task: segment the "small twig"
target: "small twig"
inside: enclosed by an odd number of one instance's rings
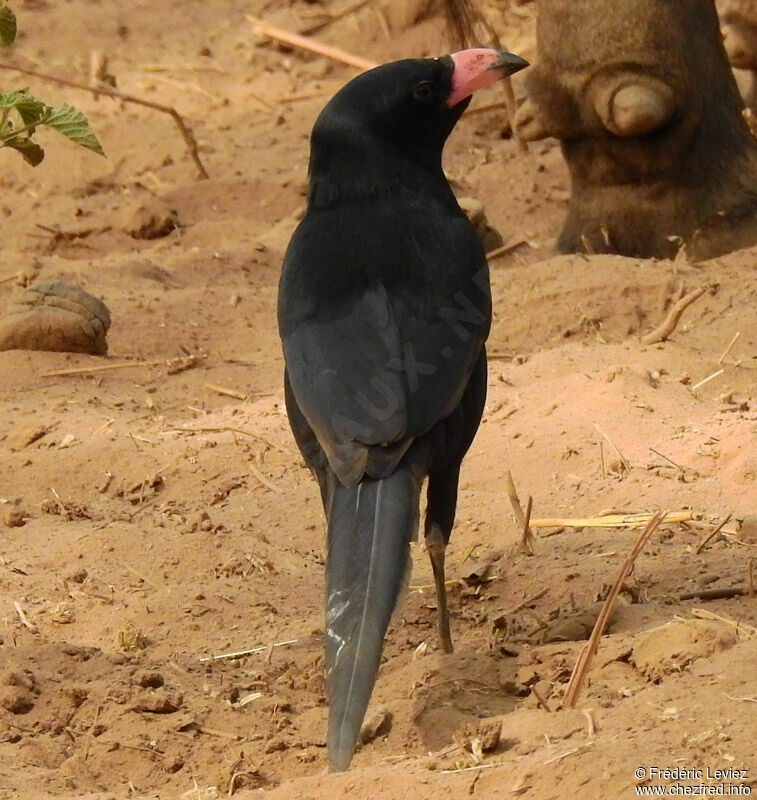
[[[707,600],[729,599],[747,594],[743,587],[733,587],[729,588],[723,588],[705,589],[683,593],[678,597],[681,601],[697,599],[704,601]]]
[[[57,76],[23,68],[8,64],[0,63],[0,69],[10,70],[53,82],[57,84],[90,92],[96,96],[103,94],[123,101],[146,106],[170,115],[174,120],[186,144],[189,154],[197,168],[200,178],[205,179],[210,178],[200,159],[196,141],[191,131],[185,124],[183,119],[173,107],[127,94],[100,84],[93,86],[61,78]]]
[[[455,774],[465,772],[488,769],[494,768],[502,766],[506,766],[506,762],[496,762],[498,763],[484,764],[468,767],[446,770],[441,770],[439,774]]]
[[[729,513],[713,531],[709,534],[706,537],[697,547],[694,554],[699,554],[704,548],[723,528],[730,520],[732,517],[732,513]]]
[[[523,510],[516,490],[511,472],[508,470],[505,475],[507,493],[513,509],[517,524],[524,533],[524,537],[533,535]],[[525,533],[527,529],[528,534]]]
[[[734,701],[743,702],[750,702],[757,703],[757,696],[749,697],[751,696],[739,697],[735,697],[723,692],[723,695],[727,698]]]
[[[322,56],[361,70],[368,70],[376,67],[377,63],[349,53],[339,48],[327,45],[311,38],[290,32],[248,15],[247,19],[253,24],[255,33]]]
[[[532,510],[533,500],[532,496],[529,495],[524,519],[522,529],[521,542],[521,546],[524,552],[533,555],[534,553],[533,545],[534,535],[529,525]]]
[[[202,725],[197,723],[193,723],[185,729],[189,730],[193,730],[199,733],[220,738],[224,738],[239,741],[245,738],[242,735],[228,732]]]
[[[253,475],[262,485],[271,490],[278,493],[284,493],[284,490],[277,486],[265,476],[262,472],[254,463],[250,463],[249,466],[250,470]]]
[[[204,388],[215,392],[219,394],[243,401],[248,399],[249,396],[245,393],[230,389],[225,388],[214,384],[206,383],[203,384]]]
[[[618,447],[610,437],[602,429],[596,422],[594,426],[602,438],[605,439],[616,453],[622,464],[626,472],[630,472],[632,467]]]
[[[718,360],[718,364],[723,364],[726,358],[735,344],[741,334],[738,330],[733,336],[728,345]]]
[[[71,368],[42,373],[39,377],[58,377],[83,374],[111,370],[134,368],[160,365],[166,363],[165,361],[157,360],[155,361],[140,361],[100,365],[88,367],[81,367]]]
[[[661,452],[655,449],[656,448],[649,447],[649,450],[662,458],[668,462],[683,473],[685,470],[682,466]]]
[[[258,775],[254,772],[242,770],[235,772],[231,775],[228,792],[228,796],[231,797],[235,792],[237,778],[245,777],[252,778],[253,780],[257,779]]]
[[[529,605],[542,597],[548,593],[549,588],[547,587],[532,595],[527,598],[513,608],[505,612],[503,616],[511,616],[522,610]]]
[[[726,371],[722,368],[708,376],[691,387],[692,392],[696,390],[707,383],[725,372]]]
[[[745,634],[749,638],[753,638],[757,637],[757,627],[752,626],[730,617],[712,612],[705,609],[690,609],[693,617],[713,620],[721,622],[735,628],[738,633]]]
[[[603,605],[588,642],[582,647],[562,701],[562,707],[571,709],[575,706],[590,666],[597,649],[599,641],[606,628],[616,601],[625,580],[632,572],[636,559],[655,530],[667,514],[658,511],[650,520],[639,536],[629,555],[622,564],[611,589]]]
[[[493,260],[517,249],[523,245],[528,244],[527,240],[521,238],[511,243],[503,245],[487,252],[486,255],[487,260]]]
[[[640,338],[643,345],[649,345],[665,341],[675,329],[684,311],[707,291],[707,287],[698,287],[688,293],[673,305],[663,323],[649,333]]]
[[[429,584],[411,585],[407,588],[411,591],[416,591],[422,594],[425,592],[435,588],[436,584]],[[445,579],[445,586],[448,587],[464,584],[463,578]],[[490,576],[482,579],[482,582],[491,582],[497,579],[497,576]]]
[[[206,662],[225,659],[235,658],[260,652],[266,651],[271,647],[279,647],[295,643],[299,640],[293,639],[257,647],[250,649],[239,651],[215,655],[207,657],[202,657],[198,660],[201,662]]]
[[[15,601],[14,600],[13,604],[16,611],[22,624],[26,627],[33,633],[37,633],[38,629],[36,625],[29,621],[19,602]]]
[[[582,752],[593,745],[593,741],[589,741],[582,745],[553,757],[543,762],[544,765],[548,765],[554,763],[572,755]]]

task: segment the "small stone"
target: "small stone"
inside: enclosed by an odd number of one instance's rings
[[[498,747],[501,737],[502,723],[501,719],[491,718],[475,722],[466,723],[453,734],[453,741],[462,749],[470,752],[480,758],[483,753],[493,751]]]
[[[62,352],[78,352],[104,356],[107,352],[106,335],[111,323],[110,314],[106,306],[102,302],[79,287],[56,281],[39,283],[22,291],[14,297],[0,321],[0,350],[32,350]]]
[[[198,531],[209,532],[213,530],[213,524],[207,511],[205,509],[194,513],[187,519],[187,531],[193,533]]]
[[[76,570],[67,576],[66,580],[73,583],[82,584],[87,579],[88,575],[88,571],[83,567]]]
[[[135,239],[144,240],[152,240],[167,236],[180,226],[177,211],[161,202],[157,202],[147,205],[140,205],[131,215],[124,226],[127,233]]]
[[[745,515],[741,523],[738,534],[738,540],[741,542],[750,544],[757,543],[757,515]]]
[[[391,715],[387,709],[383,707],[377,707],[369,710],[361,727],[359,739],[363,745],[373,740],[388,728],[391,723]]]
[[[173,690],[162,690],[158,691],[145,691],[140,694],[132,706],[132,710],[148,713],[165,714],[177,712],[183,703],[183,696],[180,692]]]
[[[7,527],[21,527],[25,525],[26,521],[26,517],[23,511],[16,509],[7,511],[4,515],[4,522]]]
[[[287,749],[286,742],[282,738],[278,737],[273,737],[265,744],[264,751],[266,754],[283,751]]]
[[[34,706],[34,696],[26,689],[21,686],[13,685],[0,686],[0,706],[13,714],[24,714],[30,711]]]
[[[151,688],[156,689],[164,686],[165,680],[162,674],[156,671],[143,670],[136,673],[134,677],[134,683],[139,686],[145,688]]]

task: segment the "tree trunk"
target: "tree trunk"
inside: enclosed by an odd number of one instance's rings
[[[753,113],[757,112],[757,0],[717,0],[717,5],[725,49],[732,68],[744,71],[745,85],[740,87],[746,105]]]
[[[515,118],[518,130],[523,139],[558,137],[571,174],[571,195],[567,219],[557,242],[560,251],[610,252],[647,257],[672,257],[684,241],[690,258],[706,258],[757,242],[757,145],[742,115],[743,104],[726,57],[713,0],[538,0],[537,45],[540,62],[526,74],[527,99]]]

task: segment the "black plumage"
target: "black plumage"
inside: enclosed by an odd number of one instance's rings
[[[490,327],[491,307],[487,265],[479,238],[459,207],[443,173],[441,161],[444,142],[467,105],[473,91],[527,64],[517,57],[488,50],[471,50],[437,59],[404,60],[376,68],[351,81],[323,108],[312,133],[308,208],[286,251],[279,291],[279,324],[286,364],[286,404],[295,439],[319,484],[328,526],[326,621],[326,668],[330,711],[328,743],[330,768],[340,771],[349,765],[378,670],[384,635],[407,572],[410,542],[417,532],[421,486],[428,477],[425,535],[435,575],[442,647],[451,650],[444,584],[444,552],[454,521],[460,464],[478,428],[486,394],[486,338]]]

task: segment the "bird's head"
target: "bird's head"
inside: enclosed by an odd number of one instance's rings
[[[392,177],[387,172],[393,166],[400,170],[414,165],[439,170],[444,143],[475,92],[527,66],[528,62],[515,55],[490,49],[475,48],[436,58],[402,60],[377,67],[358,76],[343,87],[327,104],[316,121],[312,135],[311,176],[333,180],[346,179],[348,171],[360,170],[358,174],[366,185]]]

